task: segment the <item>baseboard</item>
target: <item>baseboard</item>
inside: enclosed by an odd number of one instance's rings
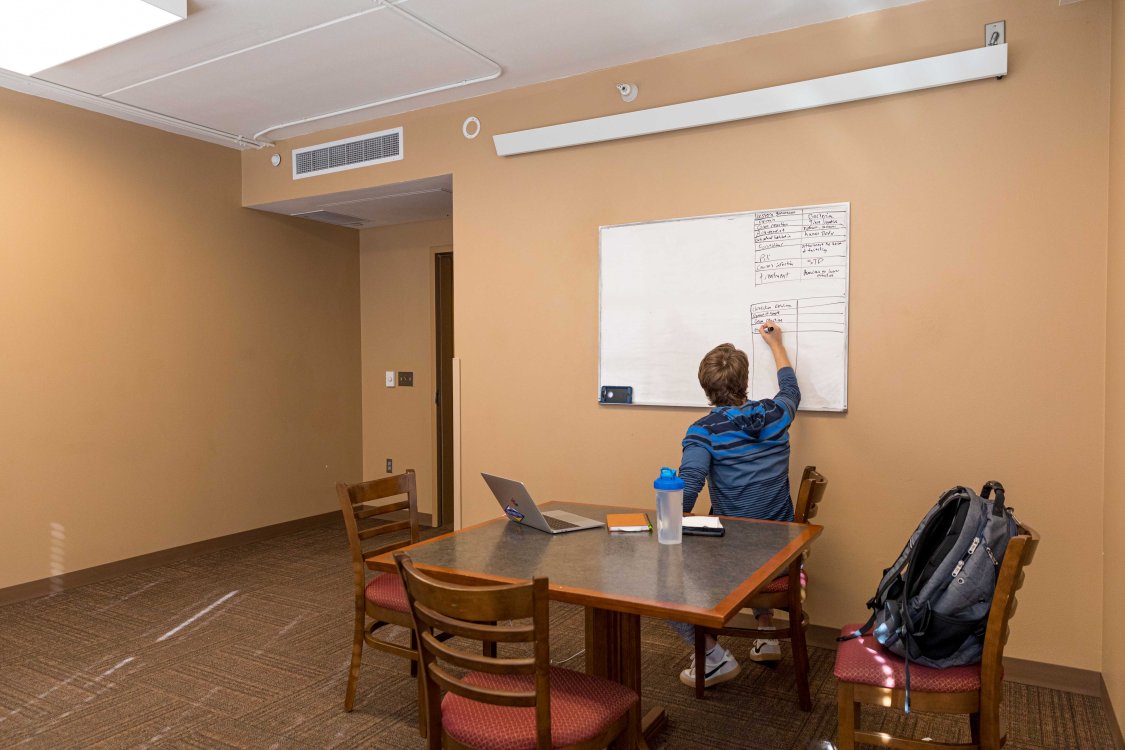
[[[108,579],[137,572],[214,551],[247,544],[329,524],[340,519],[340,510],[280,523],[179,546],[84,569],[0,589],[0,606],[67,590]]]
[[[1104,683],[1100,672],[1010,657],[1004,657],[1004,678],[1012,682],[1067,691],[1073,693],[1098,697],[1104,696]],[[811,645],[835,650],[840,629],[817,625],[810,625],[808,632],[808,641]]]
[[[1115,712],[1113,704],[1103,677],[1100,681],[1100,693],[1109,721],[1111,731],[1114,736],[1115,750],[1125,750],[1125,737],[1123,737],[1122,728],[1118,714]]]

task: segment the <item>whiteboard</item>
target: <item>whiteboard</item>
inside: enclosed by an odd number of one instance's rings
[[[750,360],[750,400],[775,397],[778,385],[772,354],[756,329],[768,318],[778,322],[802,392],[802,410],[847,411],[848,282],[850,253],[850,203],[839,203],[600,227],[599,386],[632,386],[634,404],[695,407],[708,406],[697,376],[700,359],[712,348],[728,341],[747,353]]]

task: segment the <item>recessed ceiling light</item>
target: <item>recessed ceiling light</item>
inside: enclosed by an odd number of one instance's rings
[[[187,0],[22,0],[0,0],[0,67],[26,75],[30,75],[184,19],[187,14]]]

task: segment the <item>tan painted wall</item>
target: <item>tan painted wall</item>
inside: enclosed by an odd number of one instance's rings
[[[360,264],[363,394],[363,467],[365,480],[385,475],[385,459],[393,458],[395,474],[412,467],[416,472],[420,512],[432,513],[434,505],[436,453],[435,433],[434,248],[452,245],[452,220],[444,219],[360,231]],[[385,388],[385,371],[413,370],[414,388]]]
[[[478,471],[521,476],[540,497],[651,504],[651,481],[660,464],[676,463],[683,430],[701,412],[678,409],[607,410],[597,407],[597,229],[599,225],[842,200],[853,202],[849,414],[802,414],[794,429],[794,468],[815,462],[831,481],[822,521],[828,527],[811,560],[813,621],[830,626],[864,618],[863,603],[923,512],[949,485],[1002,479],[1021,517],[1045,533],[1008,650],[1011,655],[1090,669],[1101,669],[1102,558],[1100,540],[1089,535],[1089,518],[1101,518],[1103,489],[1109,34],[1109,3],[1087,2],[1060,7],[1054,0],[930,0],[924,3],[631,65],[296,139],[281,150],[403,124],[407,157],[401,162],[295,182],[268,166],[268,153],[244,153],[244,202],[249,204],[453,172],[456,188],[458,354],[461,368],[464,521],[470,523],[497,513]],[[497,158],[488,137],[496,133],[710,96],[976,47],[982,43],[983,23],[1006,18],[1012,44],[1009,77],[770,118],[514,158]],[[1084,613],[1093,628],[1079,638],[1058,638],[1059,590],[1068,592],[1066,609]],[[623,104],[612,85],[620,80],[638,82],[642,95],[634,105]],[[467,142],[459,129],[467,115],[480,116],[485,136]],[[684,289],[684,303],[706,290]]]
[[[1125,723],[1125,616],[1125,548],[1121,541],[1125,536],[1125,348],[1121,345],[1125,338],[1125,0],[1113,0],[1113,36],[1110,137],[1109,244],[1107,324],[1106,435],[1105,461],[1106,477],[1104,512],[1105,555],[1103,676],[1120,726]]]
[[[0,89],[0,143],[6,156],[0,181],[0,460],[0,587],[332,510],[336,477],[358,478],[360,469],[358,250],[354,232],[244,209],[239,201],[240,157],[236,151]]]

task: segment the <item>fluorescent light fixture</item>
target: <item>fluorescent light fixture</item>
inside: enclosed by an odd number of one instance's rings
[[[498,156],[507,156],[635,137],[808,109],[1003,76],[1007,74],[1007,43],[959,52],[722,96],[496,135],[492,138]]]
[[[25,75],[30,75],[184,19],[187,14],[186,0],[0,0],[0,67]]]

